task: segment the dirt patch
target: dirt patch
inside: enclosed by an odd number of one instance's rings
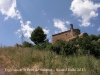
[[[5,70],[3,66],[2,67],[0,63],[0,75],[7,75],[5,72]]]

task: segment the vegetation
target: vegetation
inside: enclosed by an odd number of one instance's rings
[[[63,52],[62,56],[64,53],[67,57],[67,55],[71,55],[75,54],[76,55],[81,55],[79,54],[84,55],[85,55],[89,53],[92,55],[93,55],[97,58],[100,58],[100,38],[98,34],[98,36],[94,35],[92,35],[85,37],[81,38],[77,36],[76,38],[76,42],[75,40],[73,41],[65,42],[67,41],[60,40],[56,41],[51,47],[51,50],[57,53],[57,54],[61,54],[61,52]]]
[[[22,47],[31,47],[34,46],[30,43],[26,41],[25,40],[22,44]]]
[[[43,42],[41,43],[40,43],[34,46],[35,49],[41,50],[45,49],[50,50],[52,44],[48,42]]]
[[[35,44],[39,44],[40,43],[45,42],[46,38],[46,34],[44,34],[44,32],[40,26],[39,26],[34,30],[33,31],[31,34],[31,38],[30,36],[31,42],[32,40]]]
[[[52,50],[58,54],[67,55],[76,53],[76,49],[77,49],[73,43],[74,42],[68,42],[61,40],[56,41],[51,47],[51,51]]]
[[[66,57],[65,55],[60,55],[55,53],[55,52],[48,50],[37,50],[33,48],[19,48],[3,47],[5,48],[0,48],[0,64],[1,64],[7,69],[22,69],[24,70],[22,71],[13,71],[9,72],[5,71],[10,75],[54,75],[52,74],[59,75],[100,75],[100,59],[97,60],[97,59],[89,54],[76,56],[77,55],[70,55]],[[38,71],[25,71],[24,69],[28,69],[26,68],[33,69],[41,69]],[[52,71],[43,71],[44,67],[46,69],[52,69]],[[70,70],[74,69],[74,71],[72,71]],[[67,69],[70,69],[68,72]],[[64,70],[66,71],[63,71]]]
[[[7,70],[5,71],[9,74],[7,75],[100,75],[100,40],[100,35],[96,35],[92,34],[90,36],[84,37],[82,38],[77,36],[76,39],[68,42],[62,40],[58,40],[53,44],[49,43],[47,39],[46,41],[46,33],[45,35],[41,27],[37,27],[32,33],[30,38],[35,44],[34,46],[30,43],[26,41],[23,42],[22,47],[23,45],[22,49],[21,47],[1,47],[0,50],[0,64],[1,64],[8,69],[17,69],[17,70],[21,69],[21,71],[13,71]],[[50,71],[45,71],[48,70]],[[75,72],[72,72],[73,71]]]

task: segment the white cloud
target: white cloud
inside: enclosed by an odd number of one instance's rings
[[[5,15],[5,20],[8,20],[10,18],[18,19],[19,20],[21,25],[21,29],[18,29],[17,32],[14,32],[17,34],[21,32],[23,33],[25,37],[30,37],[30,35],[31,33],[34,28],[30,27],[31,22],[29,21],[27,21],[25,25],[23,22],[23,20],[19,11],[17,8],[16,0],[0,0],[0,11],[2,15]],[[20,35],[21,35],[21,34],[20,33]]]
[[[44,28],[43,30],[45,34],[49,34],[49,32],[50,30]]]
[[[47,38],[51,37],[50,36],[50,32],[49,34],[50,31],[51,30],[47,29],[47,27],[43,29],[44,33],[47,34]]]
[[[5,15],[5,20],[7,20],[9,18],[14,18],[21,19],[21,17],[20,12],[16,9],[17,5],[16,4],[16,0],[0,0],[0,13],[1,11],[2,15]]]
[[[25,37],[30,37],[31,36],[31,32],[35,29],[33,27],[32,29],[29,25],[32,23],[29,21],[27,21],[24,25],[23,21],[20,21],[21,25],[21,29],[20,29],[16,32],[18,33],[22,31]]]
[[[65,26],[66,22],[67,21],[62,21],[58,19],[54,19],[53,22],[54,20],[54,26],[61,30],[60,32],[62,32],[67,30],[69,29]],[[56,30],[56,32],[57,32],[57,31]]]
[[[67,23],[69,26],[70,22],[71,21],[66,21],[66,25]]]
[[[82,18],[78,20],[80,21],[78,22],[81,22],[81,25],[79,26],[84,26],[85,27],[90,26],[91,23],[90,22],[91,19],[97,17],[98,15],[97,11],[98,9],[99,7],[100,9],[100,3],[94,3],[90,0],[73,0],[71,4],[70,10],[72,11],[75,16],[80,17]]]
[[[96,30],[100,31],[100,27]]]

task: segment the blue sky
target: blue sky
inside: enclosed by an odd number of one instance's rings
[[[99,26],[100,20],[100,0],[0,0],[0,44],[7,46],[12,46],[17,43],[20,44],[21,44],[21,36],[23,32],[25,39],[23,40],[31,42],[29,38],[31,33],[37,26],[41,26],[46,34],[48,35],[47,38],[48,38],[51,43],[52,41],[52,35],[56,33],[59,33],[64,31],[69,30],[69,25],[72,24],[74,25],[74,28],[78,28],[82,31],[80,32],[86,32],[89,34],[96,34],[96,35],[100,34],[100,24]]]

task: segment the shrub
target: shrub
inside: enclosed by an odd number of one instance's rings
[[[89,36],[91,41],[94,40],[96,40],[97,41],[99,37],[99,35],[97,36],[93,34],[92,34]]]
[[[98,58],[99,56],[100,58],[100,42],[98,41],[92,41],[91,44],[91,48],[90,53],[93,55]]]
[[[67,55],[72,54],[76,54],[77,47],[75,46],[73,42],[69,42],[65,48],[66,49],[66,53]]]
[[[86,36],[88,37],[78,38],[77,40],[79,47],[80,48],[85,50],[89,50],[91,47],[91,42],[90,37]]]
[[[100,44],[99,39],[97,39],[96,35],[90,35],[90,36],[82,38],[77,37],[76,41],[77,39],[77,45],[79,45],[78,48],[78,52],[80,55],[80,51],[81,53],[82,54],[88,54],[86,53],[90,52],[90,54],[95,56],[96,57],[100,57]],[[81,51],[79,50],[83,50]]]
[[[71,42],[67,42],[62,40],[58,40],[51,46],[51,50],[52,50],[58,54],[67,55],[76,53],[76,49],[77,49],[74,45],[74,43],[70,41]]]
[[[63,49],[66,43],[67,42],[62,40],[58,40],[51,46],[51,50],[52,50],[58,54],[60,54],[60,51],[61,53]]]
[[[30,43],[26,41],[24,41],[22,45],[24,47],[31,47],[34,46]]]
[[[35,44],[35,48],[39,50],[46,49],[50,49],[51,43],[47,42],[44,42],[40,43],[36,45]]]

